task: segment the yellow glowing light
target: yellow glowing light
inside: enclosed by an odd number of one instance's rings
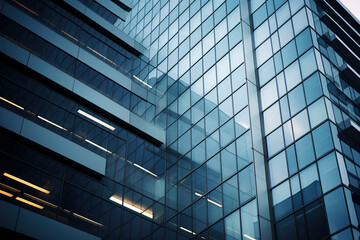
[[[145,211],[129,203],[123,201],[114,195],[110,197],[110,201],[111,200],[119,204],[120,205],[122,205],[127,208],[132,210],[145,216],[152,219],[153,217],[153,215],[151,211],[147,210]]]
[[[152,88],[152,86],[148,84],[139,78],[134,75],[133,76],[133,77],[145,85],[150,88]]]
[[[102,147],[87,139],[85,139],[85,141],[102,150],[111,154],[112,154],[112,152]]]
[[[156,177],[158,177],[158,176],[150,171],[135,163],[134,162],[134,166],[135,166],[144,171]]]
[[[0,99],[18,108],[22,110],[24,110],[24,108],[8,100],[4,98],[0,97]]]
[[[191,231],[190,230],[183,227],[180,227],[180,229],[190,233],[194,235],[196,235],[196,233]]]
[[[13,0],[13,1],[25,9],[37,16],[39,16],[39,14],[38,14],[27,7],[21,4],[15,0]]]
[[[31,183],[19,178],[7,173],[2,174],[6,177],[7,177],[21,183],[37,190],[42,192],[46,194],[48,194],[51,192],[45,189],[35,185]]]
[[[7,189],[15,192],[20,193],[20,190],[14,188],[2,183],[0,183],[0,187],[1,186]]]
[[[38,116],[38,118],[52,125],[61,129],[65,131],[67,131],[67,129],[66,129],[61,126],[54,123],[47,119],[40,116]]]
[[[89,114],[79,109],[77,112],[82,115],[101,125],[113,131],[114,129],[115,131],[115,127],[112,126],[104,122]]]
[[[34,207],[39,209],[43,209],[44,207],[42,206],[27,200],[19,197],[14,198],[19,201]]]
[[[222,207],[222,205],[210,199],[207,199],[207,201],[219,207]],[[205,197],[201,194],[196,192],[194,194],[197,196],[201,197]]]
[[[24,193],[24,195],[31,198],[35,200],[43,203],[54,208],[57,208],[58,206],[53,204],[41,199],[26,193]]]
[[[88,46],[86,46],[87,48],[99,56],[111,63],[116,66],[118,66],[118,65],[104,56],[95,50],[91,48]]]
[[[256,239],[251,237],[246,234],[243,234],[243,236],[247,238],[252,240],[256,240]]]
[[[97,225],[102,227],[104,225],[102,224],[90,219],[78,214],[74,213],[73,214],[74,216],[79,218],[90,223]]]
[[[71,35],[62,30],[60,31],[63,32],[65,34],[69,37],[78,42],[78,41],[80,41]]]
[[[5,191],[0,190],[0,194],[2,194],[6,196],[11,197],[14,195]]]

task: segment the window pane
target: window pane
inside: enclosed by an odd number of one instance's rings
[[[337,164],[335,153],[332,153],[318,161],[318,164],[321,182],[322,188],[324,193],[328,191],[339,184],[340,184],[340,178],[338,169]]]
[[[301,172],[300,171],[300,176],[302,191],[303,192],[304,204],[308,203],[309,202],[317,197],[321,195],[321,191],[320,187],[318,174],[317,171],[316,164],[312,165]]]
[[[271,186],[273,186],[277,184],[283,180],[288,177],[287,165],[286,160],[285,151],[282,152],[275,157],[269,161],[269,168],[270,176]]]

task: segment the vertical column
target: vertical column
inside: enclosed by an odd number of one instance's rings
[[[246,73],[246,80],[247,86],[250,117],[250,126],[252,138],[252,151],[254,162],[257,201],[258,205],[258,211],[260,234],[262,240],[267,240],[274,239],[274,235],[270,218],[270,208],[267,183],[266,165],[264,153],[263,130],[262,132],[261,116],[257,76],[255,72],[254,50],[253,39],[253,35],[250,18],[250,8],[248,0],[240,0],[241,18],[243,36],[244,54]]]

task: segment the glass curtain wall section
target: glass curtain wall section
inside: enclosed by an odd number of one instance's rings
[[[85,83],[144,119],[162,128],[165,128],[164,117],[164,106],[165,94],[167,77],[160,71],[133,53],[126,49],[66,10],[60,5],[58,5],[51,1],[35,1],[29,0],[15,1],[9,0],[8,3],[32,17],[56,32],[66,39],[75,44],[113,68],[131,79],[131,89],[127,89],[121,86],[101,73],[93,69],[77,59],[33,33],[23,29],[4,17],[2,26],[7,27],[3,29],[2,35],[7,38],[24,47],[67,73]],[[28,39],[33,38],[33,42],[25,41],[24,34]],[[50,52],[58,55],[56,58],[51,56]],[[9,33],[10,25],[14,25]],[[126,97],[118,96],[119,93]]]
[[[339,139],[339,133],[344,125],[344,118],[339,119],[339,115],[357,122],[359,111],[356,106],[358,93],[338,76],[344,60],[321,40],[324,32],[329,30],[319,19],[318,6],[312,1],[290,1],[267,1],[257,6],[253,14],[254,32],[259,80],[261,85],[260,92],[268,159],[268,165],[276,233],[277,239],[315,239],[326,238],[332,235],[334,238],[343,237],[353,239],[359,233],[350,226],[357,226],[358,221],[355,215],[353,198],[348,188],[350,175],[346,171],[345,166],[346,158],[343,154],[344,146],[348,147],[353,160],[353,151],[357,157],[357,150],[352,149]]]
[[[119,25],[124,31],[149,48],[151,61],[156,62],[160,70],[166,72],[170,78],[167,85],[167,106],[166,174],[166,239],[210,238],[217,239],[229,238],[256,239],[260,237],[258,224],[256,191],[252,147],[248,98],[248,90],[244,60],[243,37],[239,1],[139,1],[134,7],[126,22]],[[238,223],[231,229],[232,223]]]

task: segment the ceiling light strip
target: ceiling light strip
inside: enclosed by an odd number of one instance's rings
[[[44,207],[40,205],[27,200],[19,197],[14,198],[19,201],[34,207],[39,209],[43,209]]]
[[[52,125],[61,129],[65,131],[66,131],[68,130],[62,127],[63,126],[58,125],[47,119],[42,117],[42,116],[39,115],[38,118]]]
[[[23,184],[35,189],[46,194],[48,194],[51,192],[47,190],[31,183],[17,177],[7,173],[2,174],[6,177],[7,177],[16,181]]]
[[[112,126],[97,118],[85,112],[80,109],[77,112],[82,115],[99,124],[113,131],[114,129],[115,131],[115,127]]]
[[[0,190],[0,194],[4,195],[11,198],[13,195],[13,194],[7,192],[2,190]]]
[[[85,139],[85,141],[102,150],[111,154],[112,154],[112,152],[106,149],[105,148],[98,145],[87,139]]]
[[[154,177],[158,177],[158,176],[150,171],[135,163],[133,165],[142,170],[154,176]]]
[[[24,110],[24,108],[6,99],[2,97],[0,97],[0,99],[18,108],[22,110]]]

